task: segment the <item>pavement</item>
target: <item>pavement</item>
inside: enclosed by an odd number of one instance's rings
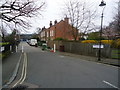
[[[20,58],[21,53],[12,53],[10,56],[2,61],[2,84],[4,85],[9,82],[13,82],[12,81],[15,77],[17,73],[19,65],[18,67],[18,65]]]
[[[13,82],[16,77],[18,72],[20,61],[22,56],[21,49],[21,45],[19,45],[18,48],[17,52],[11,52],[10,56],[2,60],[2,86],[5,87],[9,84],[12,83],[12,80]]]
[[[66,56],[74,57],[79,58],[85,60],[96,62],[103,63],[103,64],[107,64],[111,65],[118,66],[120,67],[120,60],[119,59],[115,59],[105,58],[101,58],[101,61],[98,61],[98,57],[95,57],[82,55],[75,54],[66,52],[61,52],[57,51],[56,53]]]
[[[23,61],[24,57],[22,53],[22,43],[20,43],[18,47],[18,48],[17,52],[11,52],[10,56],[8,57],[3,60],[2,61],[0,64],[1,68],[0,66],[1,73],[0,74],[1,78],[0,87],[1,90],[1,87],[6,88],[7,87],[11,87],[11,85],[15,83],[19,79],[22,72],[21,73],[22,69]],[[24,85],[29,85],[29,87],[31,86],[38,87],[34,85],[33,84],[25,83],[24,83]],[[27,48],[26,51],[29,51]]]
[[[103,64],[107,64],[120,67],[120,60],[118,59],[103,58],[102,56],[100,61],[98,61],[98,57],[88,56],[76,54],[67,52],[63,52],[57,51],[55,53],[66,56],[74,57],[79,58],[85,60],[96,62],[103,63]],[[49,50],[48,50],[46,51],[51,51]],[[41,48],[41,47],[40,46],[40,48]]]
[[[55,51],[57,52],[54,53],[66,56],[74,57],[79,58],[85,60],[96,62],[103,63],[103,64],[107,64],[120,67],[120,60],[118,59],[103,58],[102,56],[100,61],[98,61],[98,57],[88,56],[76,54],[72,53],[66,52]],[[50,51],[51,50],[47,50],[49,53]],[[38,47],[41,48],[42,50],[42,47]],[[54,52],[54,51],[53,50],[53,52]],[[45,51],[46,51],[46,50],[45,50]]]

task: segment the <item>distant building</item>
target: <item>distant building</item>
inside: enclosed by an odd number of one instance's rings
[[[44,41],[53,40],[57,38],[61,38],[69,40],[74,40],[73,33],[74,33],[78,30],[74,29],[76,28],[72,29],[72,27],[69,23],[69,18],[65,17],[67,18],[64,18],[64,20],[62,20],[59,22],[58,23],[56,19],[54,22],[54,25],[51,20],[50,22],[50,27],[48,28],[44,28],[46,27],[42,28],[43,29],[39,32],[39,36],[40,40]],[[77,39],[78,41],[78,38]]]
[[[20,36],[20,40],[21,38],[24,42],[25,41],[31,38],[33,34],[21,34]]]

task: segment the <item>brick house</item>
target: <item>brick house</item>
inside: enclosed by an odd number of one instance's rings
[[[56,38],[61,38],[69,40],[74,40],[73,33],[75,33],[77,30],[74,28],[73,30],[72,27],[69,23],[69,18],[66,17],[67,18],[63,18],[65,19],[60,21],[61,22],[57,22],[57,20],[54,21],[54,25],[53,25],[51,20],[50,22],[50,27],[46,29],[45,27],[43,28],[42,29],[39,34],[40,40],[46,41],[50,40],[54,40]],[[78,38],[77,39],[78,41]]]
[[[38,35],[40,40],[42,41],[46,41],[46,28],[45,27],[43,28],[42,29],[39,33]]]

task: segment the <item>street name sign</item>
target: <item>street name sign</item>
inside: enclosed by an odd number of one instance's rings
[[[93,48],[104,48],[104,45],[93,45]]]

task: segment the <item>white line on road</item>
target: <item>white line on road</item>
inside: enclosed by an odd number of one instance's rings
[[[103,81],[103,82],[114,88],[120,89],[119,88],[112,84],[104,80]]]
[[[18,82],[17,82],[12,86],[14,87],[19,84],[22,84],[24,81],[26,77],[26,74],[27,70],[26,72],[27,68],[27,56],[25,52],[24,54],[24,58],[22,70],[22,74],[20,80],[19,78]]]
[[[26,78],[27,70],[27,56],[25,52],[25,74],[23,80],[19,83],[22,84]]]
[[[64,58],[66,56],[61,56],[59,57]]]
[[[22,54],[24,51],[24,47],[22,45]]]

